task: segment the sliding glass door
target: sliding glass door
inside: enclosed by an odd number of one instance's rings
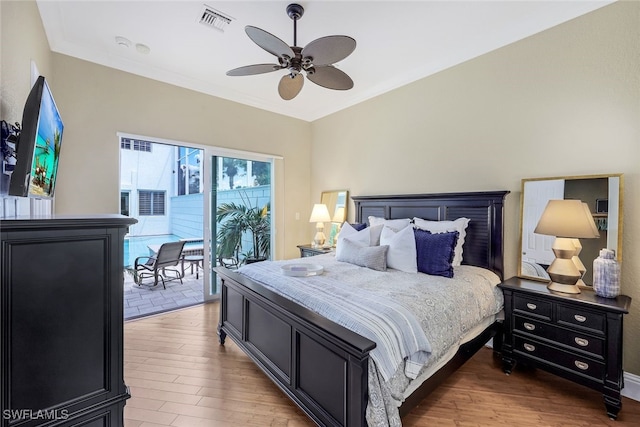
[[[272,218],[271,214],[273,165],[272,160],[243,154],[241,157],[217,155],[210,156],[211,175],[210,186],[210,215],[209,228],[211,247],[209,262],[210,267],[221,266],[234,269],[243,264],[270,259],[272,252]],[[219,285],[215,271],[211,268],[208,293],[212,298],[219,293]]]

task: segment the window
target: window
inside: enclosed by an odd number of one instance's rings
[[[123,191],[121,192],[120,201],[120,212],[122,215],[129,216],[130,214],[130,193],[127,191]]]
[[[177,190],[179,195],[197,194],[201,192],[201,162],[202,150],[183,147],[178,147],[178,158],[177,165],[178,169],[177,178]]]
[[[157,191],[139,190],[138,194],[139,212],[138,212],[140,216],[161,216],[165,215],[165,191]]]
[[[124,149],[145,152],[151,152],[152,142],[134,139],[121,138],[121,149]]]

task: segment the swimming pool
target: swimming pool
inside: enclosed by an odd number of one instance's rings
[[[126,237],[124,240],[124,266],[126,267],[133,266],[136,258],[140,256],[150,256],[148,245],[159,245],[163,243],[177,241],[182,237],[171,234],[168,235],[138,236]]]

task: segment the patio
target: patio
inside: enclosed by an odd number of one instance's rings
[[[125,271],[124,275],[124,319],[128,320],[149,315],[195,305],[203,302],[203,275],[199,274],[198,279],[196,279],[196,271],[191,272],[191,268],[185,268],[185,276],[182,284],[177,280],[166,282],[166,288],[165,290],[160,282],[156,287],[142,286],[138,286],[133,280],[133,276]]]

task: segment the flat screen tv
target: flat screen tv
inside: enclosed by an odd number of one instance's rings
[[[63,123],[53,97],[45,78],[40,76],[32,88],[28,96],[24,107],[20,133],[16,147],[16,164],[10,180],[8,195],[27,197],[46,198],[53,198],[55,188],[63,129]]]

